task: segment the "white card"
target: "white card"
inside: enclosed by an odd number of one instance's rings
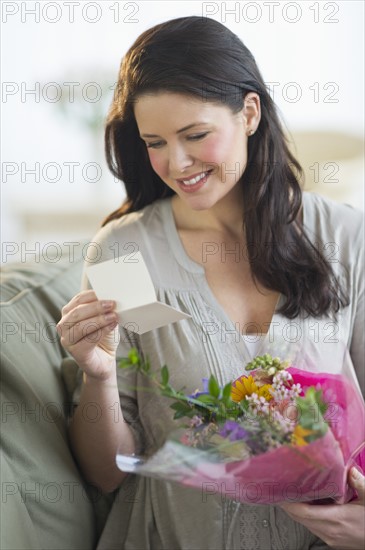
[[[183,319],[190,318],[191,316],[157,300],[154,286],[146,265],[140,252],[134,252],[115,259],[89,266],[86,270],[86,274],[99,300],[116,300],[116,311],[123,327],[133,332],[140,334]]]

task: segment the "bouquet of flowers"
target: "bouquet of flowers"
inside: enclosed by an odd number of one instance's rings
[[[121,368],[134,368],[151,379],[163,396],[172,399],[171,407],[174,411],[174,417],[179,423],[179,428],[171,434],[161,449],[148,459],[134,456],[117,455],[117,464],[121,470],[178,482],[188,486],[198,488],[208,494],[220,494],[240,502],[270,504],[285,501],[347,502],[354,497],[354,492],[346,483],[348,469],[355,464],[365,465],[365,413],[364,403],[358,389],[341,374],[315,373],[295,368],[287,362],[267,354],[257,357],[245,367],[245,374],[221,388],[213,376],[206,380],[203,391],[197,390],[191,395],[176,390],[169,384],[169,372],[167,366],[162,367],[159,375],[153,374],[149,361],[142,361],[136,350],[132,349],[127,359],[120,361]]]

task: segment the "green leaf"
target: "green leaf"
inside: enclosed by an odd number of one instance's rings
[[[169,374],[168,369],[166,365],[164,365],[161,369],[161,382],[163,386],[166,386],[168,384],[169,378]]]
[[[212,405],[216,403],[216,398],[209,394],[202,394],[195,398],[195,401],[198,401],[205,404],[212,404]]]
[[[139,364],[140,362],[140,358],[138,352],[139,351],[135,348],[131,348],[128,355],[130,360],[130,363],[133,365]]]
[[[175,419],[179,419],[185,417],[185,416],[189,416],[189,414],[187,414],[187,411],[179,410],[178,409],[175,413],[173,418]],[[191,416],[191,411],[188,411],[190,414]]]
[[[225,404],[226,404],[231,401],[231,391],[232,387],[231,383],[227,383],[224,387],[222,393],[222,399]]]
[[[144,374],[149,375],[151,369],[151,365],[149,361],[150,360],[146,360],[142,365],[142,372],[143,370]]]
[[[193,409],[188,405],[189,404],[178,402],[176,402],[172,404],[169,407],[176,411],[181,410],[181,411],[183,410],[188,412],[189,411]]]
[[[118,364],[119,368],[130,368],[131,366],[129,358],[122,358],[119,362]]]
[[[328,426],[323,416],[327,408],[327,406],[322,397],[322,390],[316,390],[311,386],[303,397],[297,397],[296,402],[300,412],[299,419],[299,424],[304,428],[312,430],[316,433],[306,438],[310,441],[314,440],[327,432]]]
[[[209,380],[208,387],[208,388],[210,395],[216,398],[219,398],[220,392],[220,388],[216,379],[212,374]]]

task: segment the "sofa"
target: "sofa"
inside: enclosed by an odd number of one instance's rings
[[[61,346],[55,327],[61,316],[61,308],[79,291],[83,263],[82,252],[84,248],[81,246],[70,255],[68,250],[52,258],[48,255],[32,262],[5,265],[1,270],[1,452],[0,464],[1,482],[0,549],[5,550],[39,549],[50,550],[91,550],[95,547],[109,511],[113,495],[103,495],[83,479],[69,446],[67,427],[71,398],[76,379],[77,366]]]

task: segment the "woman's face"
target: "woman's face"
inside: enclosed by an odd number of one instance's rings
[[[245,169],[247,161],[247,126],[244,109],[235,115],[225,104],[214,104],[197,98],[173,93],[161,92],[140,97],[135,103],[134,112],[140,135],[146,144],[152,168],[166,184],[172,189],[194,210],[202,210],[210,208],[233,192],[240,196],[237,184]]]

